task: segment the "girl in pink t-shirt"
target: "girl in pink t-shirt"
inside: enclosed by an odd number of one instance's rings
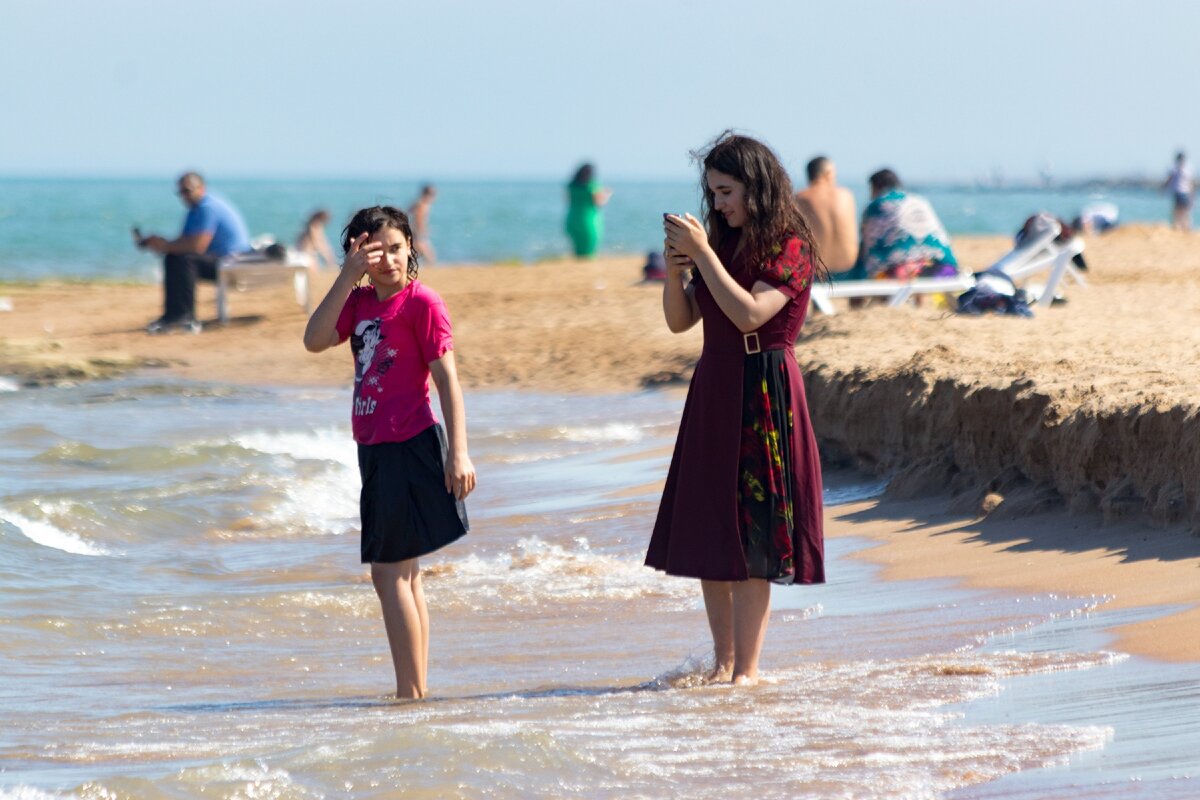
[[[418,263],[408,216],[394,207],[378,206],[358,211],[343,231],[344,264],[332,287],[308,322],[303,341],[310,352],[320,352],[350,339],[355,362],[352,422],[363,486],[360,498],[362,563],[371,563],[371,575],[381,606],[395,670],[398,698],[425,697],[430,625],[417,560],[464,535],[469,526],[463,501],[476,485],[475,470],[468,455],[463,399],[456,372],[449,316],[440,297],[417,280]],[[449,436],[437,422],[430,407],[429,376],[433,376]],[[365,275],[370,286],[357,286]]]

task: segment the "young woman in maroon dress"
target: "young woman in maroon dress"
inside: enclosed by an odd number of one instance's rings
[[[692,380],[646,563],[669,574],[700,579],[714,645],[715,667],[711,680],[755,683],[769,612],[771,583],[823,583],[822,486],[819,457],[808,414],[802,380],[793,347],[807,311],[812,281],[824,277],[810,228],[798,208],[788,175],[772,151],[756,140],[726,132],[701,154],[704,224],[690,215],[665,216],[667,278],[663,298],[665,320],[672,332],[682,332],[702,321],[705,343]]]

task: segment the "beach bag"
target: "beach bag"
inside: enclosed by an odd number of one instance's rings
[[[975,274],[976,285],[958,297],[957,306],[958,313],[977,315],[990,312],[1028,317],[1034,316],[1025,291],[1015,285],[1011,278],[1000,270],[989,270]]]

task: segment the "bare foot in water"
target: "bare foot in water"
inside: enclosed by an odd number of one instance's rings
[[[732,672],[732,667],[719,665],[705,678],[704,682],[706,685],[718,683],[726,683],[731,680]]]
[[[756,686],[759,682],[759,677],[755,675],[740,674],[732,677],[732,684],[735,686]]]

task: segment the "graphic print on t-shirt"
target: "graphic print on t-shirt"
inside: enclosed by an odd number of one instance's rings
[[[364,416],[372,414],[377,406],[378,396],[382,391],[380,379],[392,366],[397,353],[395,349],[386,347],[380,318],[359,321],[351,338],[351,348],[355,358],[354,416]]]

